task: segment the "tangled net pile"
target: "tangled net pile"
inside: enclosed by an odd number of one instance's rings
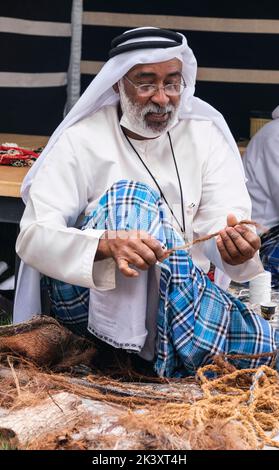
[[[257,369],[236,369],[229,361],[230,357],[217,356],[213,358],[214,363],[198,369],[195,378],[175,379],[149,378],[134,372],[125,358],[113,362],[109,355],[108,368],[100,371],[97,350],[91,346],[84,350],[85,344],[72,341],[71,333],[62,331],[61,326],[52,320],[43,320],[43,326],[40,330],[38,321],[28,324],[28,330],[5,328],[0,336],[0,373],[0,406],[11,409],[20,408],[36,404],[45,398],[61,391],[67,391],[78,396],[113,404],[123,405],[128,413],[118,422],[129,430],[136,430],[159,438],[163,435],[173,437],[170,447],[160,447],[181,449],[181,442],[189,443],[190,449],[262,449],[265,445],[279,448],[279,442],[273,439],[279,431],[279,375],[272,367],[262,366]],[[85,369],[87,375],[77,372],[77,358],[82,364],[86,358],[92,372],[88,374],[89,368]],[[191,383],[198,391],[194,397],[191,393]],[[48,336],[53,336],[49,346],[46,350]],[[44,349],[38,343],[41,334]],[[101,364],[104,360],[104,355],[100,354]],[[162,387],[151,387],[162,383]],[[40,355],[42,351],[47,361]],[[4,369],[10,373],[2,374]]]
[[[218,448],[218,440],[221,449],[226,438],[226,449],[232,444],[234,448],[260,449],[267,445],[279,448],[279,442],[272,439],[279,431],[279,380],[278,373],[273,369],[267,366],[262,366],[257,369],[246,369],[229,372],[214,379],[210,380],[206,377],[207,371],[220,373],[220,367],[216,365],[208,365],[198,370],[197,374],[203,393],[203,398],[192,404],[176,403],[170,403],[152,410],[149,414],[149,418],[169,428],[180,436],[187,430],[191,448],[202,449]]]
[[[25,377],[23,381],[19,372],[13,368],[14,384],[10,379],[8,389],[4,387],[4,380],[1,384],[1,405],[16,408],[35,403],[51,393],[63,390],[91,399],[124,405],[127,409],[127,417],[120,424],[131,430],[139,430],[145,434],[165,431],[166,434],[179,437],[190,443],[191,449],[260,449],[267,445],[279,448],[279,442],[273,440],[279,429],[279,381],[277,372],[270,367],[262,366],[257,369],[234,370],[211,380],[207,378],[207,373],[212,371],[220,373],[220,367],[216,365],[208,365],[198,370],[196,379],[201,384],[202,398],[191,402],[189,397],[174,398],[166,392],[155,391],[150,394],[143,394],[141,383],[131,384],[100,375],[90,375],[86,377],[86,382],[63,374],[46,373],[27,364],[20,368]],[[170,381],[172,387],[179,386],[182,381]],[[144,413],[137,412],[144,409]],[[162,383],[167,381],[159,379]],[[129,393],[125,394],[127,388]]]

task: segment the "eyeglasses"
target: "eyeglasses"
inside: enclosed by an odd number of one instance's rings
[[[157,93],[159,89],[163,89],[165,94],[168,96],[178,96],[182,94],[187,85],[184,81],[183,77],[181,77],[182,82],[178,83],[170,83],[161,87],[155,84],[146,84],[136,85],[126,76],[123,77],[132,85],[136,88],[137,92],[138,95],[144,97],[150,97]]]

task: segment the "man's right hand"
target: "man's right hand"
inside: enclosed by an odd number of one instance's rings
[[[131,268],[130,264],[142,270],[146,270],[156,263],[158,261],[162,261],[165,257],[165,251],[161,246],[160,242],[146,232],[133,230],[129,231],[121,230],[119,231],[106,231],[100,239],[95,259],[96,261],[112,257],[115,261],[121,273],[128,277],[136,277],[140,274],[136,270]]]

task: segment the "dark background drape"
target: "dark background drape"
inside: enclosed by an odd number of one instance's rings
[[[67,73],[69,65],[71,40],[71,16],[72,0],[0,0],[0,100],[1,104],[0,123],[0,132],[39,135],[50,135],[62,119],[66,100],[67,82]]]

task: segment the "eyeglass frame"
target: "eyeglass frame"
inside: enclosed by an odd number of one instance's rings
[[[150,95],[146,95],[146,97],[150,96],[150,97],[155,95],[159,90],[163,89],[165,94],[170,97],[170,96],[174,97],[175,96],[181,96],[187,85],[185,82],[184,78],[181,74],[181,77],[182,83],[180,83],[180,87],[183,86],[183,88],[181,92],[177,94],[173,95],[168,95],[168,93],[166,93],[165,88],[169,85],[175,85],[171,83],[161,86],[155,84],[149,83],[137,85],[132,82],[125,74],[123,77],[124,78],[132,85],[133,85],[136,90],[144,86],[150,86],[154,87],[154,93],[153,93]],[[140,96],[138,92],[136,93]],[[145,95],[140,95],[143,96]]]

